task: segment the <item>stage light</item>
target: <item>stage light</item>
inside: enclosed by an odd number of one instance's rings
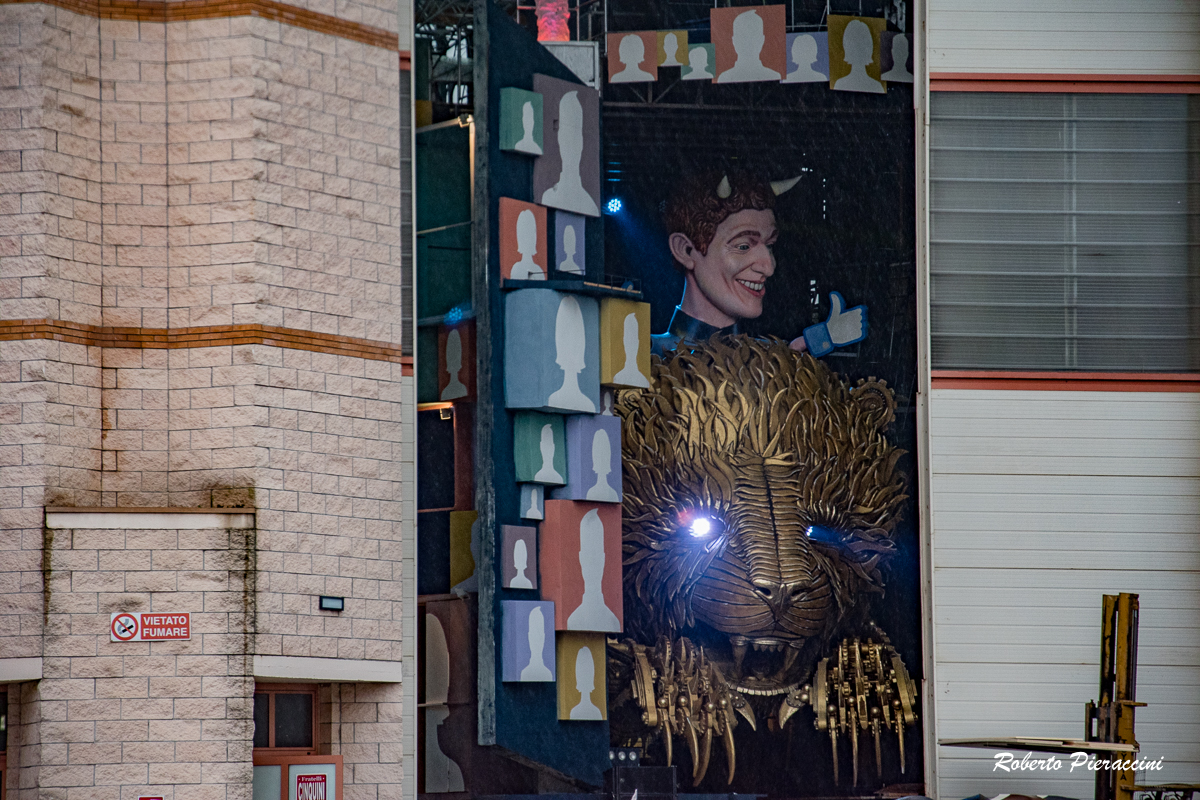
[[[695,537],[700,538],[708,536],[712,530],[712,521],[706,517],[698,517],[692,521],[689,530],[690,534]]]
[[[446,325],[451,326],[455,325],[466,319],[471,309],[470,304],[461,304],[449,310],[444,316],[443,320]]]
[[[610,214],[615,214],[621,211],[623,204],[620,198],[614,198],[610,199],[606,205],[606,211]]]

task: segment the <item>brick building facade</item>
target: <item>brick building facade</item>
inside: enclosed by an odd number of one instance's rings
[[[124,2],[62,0],[0,4],[0,679],[9,696],[4,798],[251,798],[255,763],[274,749],[255,741],[255,692],[282,685],[311,700],[313,740],[291,754],[341,756],[344,798],[413,795],[416,733],[400,721],[413,704],[414,637],[403,622],[415,612],[414,543],[415,394],[411,353],[411,202],[408,51],[411,13],[385,2]],[[110,642],[109,617],[119,611],[191,613],[191,639],[177,642]],[[345,598],[344,612],[319,610],[322,595]]]

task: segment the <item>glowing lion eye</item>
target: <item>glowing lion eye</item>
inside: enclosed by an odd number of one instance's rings
[[[725,525],[719,517],[703,513],[699,513],[694,516],[684,520],[681,527],[694,539],[715,541],[717,537],[725,531]]]
[[[806,531],[807,536],[811,540],[827,544],[843,544],[845,540],[845,536],[839,532],[827,527],[821,526],[809,526]]]

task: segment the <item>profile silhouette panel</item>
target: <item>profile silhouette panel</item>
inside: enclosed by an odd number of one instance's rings
[[[475,335],[474,321],[468,321],[452,327],[441,326],[438,331],[438,397],[439,401],[469,400],[474,399]]]
[[[453,511],[449,513],[450,521],[450,574],[451,592],[462,595],[479,591],[476,574],[480,552],[478,517],[477,511]]]
[[[554,682],[556,667],[554,619],[554,603],[549,601],[533,601],[505,600],[501,602],[502,626],[502,682]]]
[[[787,51],[788,57],[787,72],[783,83],[827,83],[829,79],[828,52],[828,37],[824,31],[807,33],[787,33]]]
[[[604,388],[601,392],[601,414],[607,416],[614,416],[615,391],[609,388]]]
[[[909,37],[905,34],[888,31],[884,31],[881,36],[881,79],[886,82],[909,83],[914,83],[912,54]]]
[[[541,484],[529,483],[520,484],[520,515],[522,519],[541,521],[544,517],[544,488]]]
[[[564,418],[559,415],[532,413],[518,413],[514,418],[514,462],[517,482],[562,485],[567,482],[568,468]]]
[[[830,84],[833,90],[867,93],[886,93],[886,86],[881,80],[880,57],[881,37],[886,28],[886,19],[832,15],[828,15],[828,33]]]
[[[566,419],[565,427],[568,480],[566,486],[552,490],[553,499],[590,500],[601,502],[618,503],[622,500],[621,467],[621,419],[615,416],[596,414],[592,415],[572,415]]]
[[[606,654],[606,642],[603,634],[585,633],[563,633],[558,635],[557,648],[558,694],[558,719],[565,721],[599,721],[607,719],[607,701],[605,676]]]
[[[465,791],[464,774],[469,772],[470,748],[462,745],[458,733],[467,717],[473,714],[470,704],[473,690],[472,670],[459,668],[474,661],[474,653],[471,645],[470,616],[467,605],[460,600],[429,602],[420,620],[423,629],[419,651],[425,667],[419,699],[424,705],[420,712],[425,745],[423,792],[432,794]]]
[[[688,63],[688,36],[686,30],[657,31],[657,64],[661,67],[685,67]]]
[[[608,69],[609,83],[641,83],[657,81],[658,75],[658,40],[657,33],[653,31],[633,32],[611,33],[607,35]]]
[[[440,622],[436,616],[426,614],[425,677],[426,681],[425,734],[425,793],[462,792],[465,788],[462,771],[458,764],[442,750],[439,739],[439,729],[449,716],[450,710],[446,699],[448,694],[450,659],[444,631]]]
[[[538,576],[537,553],[537,529],[532,527],[504,525],[501,528],[501,584],[503,588],[516,589],[536,589]]]
[[[601,302],[600,326],[601,334],[601,384],[635,388],[648,388],[651,372],[650,305],[619,298],[603,298]]]
[[[548,500],[545,505],[546,518],[539,536],[539,558],[542,597],[556,602],[555,628],[559,630],[581,630],[614,633],[622,631],[623,609],[621,591],[621,517],[619,504]]]
[[[500,255],[501,278],[517,280],[543,280],[547,278],[547,215],[544,207],[510,198],[499,198]]]
[[[783,5],[709,9],[715,57],[715,83],[737,83],[767,81],[778,82],[784,78],[786,66],[786,13]]]
[[[501,92],[500,125],[500,149],[535,156],[541,155],[543,151],[543,99],[540,94],[516,88],[502,88]]]
[[[593,298],[540,289],[527,289],[507,293],[505,297],[505,388],[506,406],[511,409],[529,409],[568,413],[597,413],[599,409],[600,346],[599,341],[599,303]]]
[[[430,644],[430,618],[436,618],[439,623],[439,628],[435,635],[440,637],[449,660],[446,668],[433,669],[428,659],[430,655],[428,648],[422,658],[426,666],[423,702],[447,703],[452,706],[471,703],[476,686],[474,670],[460,666],[474,664],[476,632],[468,601],[456,599],[433,600],[422,606],[426,626],[422,640],[425,645]],[[441,659],[441,649],[433,653]]]
[[[536,74],[533,78],[534,90],[543,95],[545,130],[542,156],[536,159],[533,166],[533,199],[542,205],[594,217],[600,216],[599,92],[583,85]],[[652,48],[650,62],[653,66]]]
[[[715,76],[715,48],[711,43],[689,44],[687,63],[681,72],[682,80],[705,80],[712,81]]]
[[[425,668],[424,672],[425,684],[425,702],[431,704],[447,704],[449,700],[450,672],[450,658],[446,635],[440,620],[435,615],[425,614]]]
[[[586,224],[583,216],[557,210],[554,215],[555,219],[555,269],[561,272],[578,275],[586,275],[586,259],[585,242]]]

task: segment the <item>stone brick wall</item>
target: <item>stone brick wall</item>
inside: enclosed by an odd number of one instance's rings
[[[100,169],[99,46],[99,20],[42,4],[0,4],[0,47],[5,55],[0,64],[0,319],[55,318],[91,324],[101,323],[100,221],[101,213]]]
[[[11,688],[10,783],[13,798],[124,798],[156,786],[175,799],[248,797],[253,654],[412,662],[416,647],[401,628],[414,560],[414,530],[415,390],[397,354],[410,345],[411,176],[394,31],[409,32],[385,0],[351,2],[244,0],[257,14],[227,17],[228,4],[112,3],[101,20],[90,0],[0,4],[0,563],[0,659],[42,656],[44,680]],[[345,755],[347,799],[398,797],[404,774],[401,716],[406,696],[399,685],[334,684],[329,689],[322,750]],[[257,511],[255,535],[225,531],[43,530],[46,506],[245,508]],[[196,615],[190,643],[118,646],[107,641],[107,615],[114,610],[160,610],[160,604],[182,604]],[[344,614],[317,611],[321,593],[346,597]],[[184,346],[125,346],[164,335],[192,337]],[[287,328],[238,340],[238,324]],[[253,581],[236,566],[252,544]],[[338,344],[305,332],[355,338]]]
[[[254,535],[252,530],[161,530],[57,529],[47,535],[48,576],[43,680],[22,686],[16,732],[21,770],[11,770],[10,796],[18,800],[53,797],[68,800],[119,800],[140,794],[163,794],[176,800],[251,800],[250,754],[253,731],[251,657],[253,618],[244,602],[253,579]],[[111,643],[108,620],[115,611],[189,611],[192,615],[192,639],[183,642]]]
[[[59,504],[88,506],[99,504],[99,464],[101,428],[99,348],[45,340],[0,341],[0,658],[40,657],[43,627],[42,576],[43,506]]]

